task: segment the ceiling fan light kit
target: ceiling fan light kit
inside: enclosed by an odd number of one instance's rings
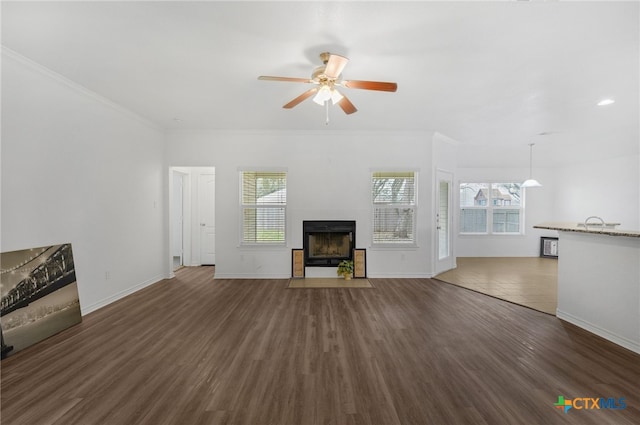
[[[324,107],[325,102],[331,100],[334,105],[341,101],[344,97],[339,91],[334,88],[328,85],[324,85],[319,88],[316,94],[313,99],[314,102]]]
[[[286,109],[291,109],[310,97],[313,96],[313,101],[319,105],[327,107],[327,124],[328,122],[328,102],[331,101],[333,105],[338,105],[347,114],[355,113],[357,110],[353,104],[344,94],[339,91],[337,87],[341,87],[353,89],[374,90],[378,91],[395,92],[397,89],[397,83],[393,82],[387,82],[352,80],[341,80],[340,78],[343,70],[348,63],[349,59],[345,57],[327,52],[320,53],[320,58],[324,65],[318,67],[313,71],[310,79],[272,76],[258,76],[259,80],[290,82],[313,84],[317,86],[303,93],[283,106]]]

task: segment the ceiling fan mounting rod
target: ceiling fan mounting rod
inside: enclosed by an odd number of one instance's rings
[[[328,62],[331,55],[329,52],[321,52],[319,56],[322,62],[326,65]]]

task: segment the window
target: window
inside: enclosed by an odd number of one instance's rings
[[[285,242],[286,214],[286,172],[271,172],[241,171],[241,208],[242,244],[281,244]]]
[[[524,220],[522,190],[519,183],[460,183],[460,203],[459,226],[461,234],[521,234]]]
[[[416,189],[416,172],[373,172],[372,177],[373,228],[373,244],[415,244]]]

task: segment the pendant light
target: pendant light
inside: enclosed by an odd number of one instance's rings
[[[533,179],[532,174],[532,151],[534,144],[535,143],[531,143],[529,144],[530,148],[530,169],[529,178],[521,184],[521,187],[540,187],[542,186],[537,180]]]

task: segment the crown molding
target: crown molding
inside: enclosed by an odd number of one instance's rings
[[[3,45],[1,46],[2,60],[10,59],[39,73],[65,86],[78,93],[104,105],[130,118],[132,118],[150,128],[164,133],[165,129],[148,119],[97,93],[38,63],[26,57]]]

